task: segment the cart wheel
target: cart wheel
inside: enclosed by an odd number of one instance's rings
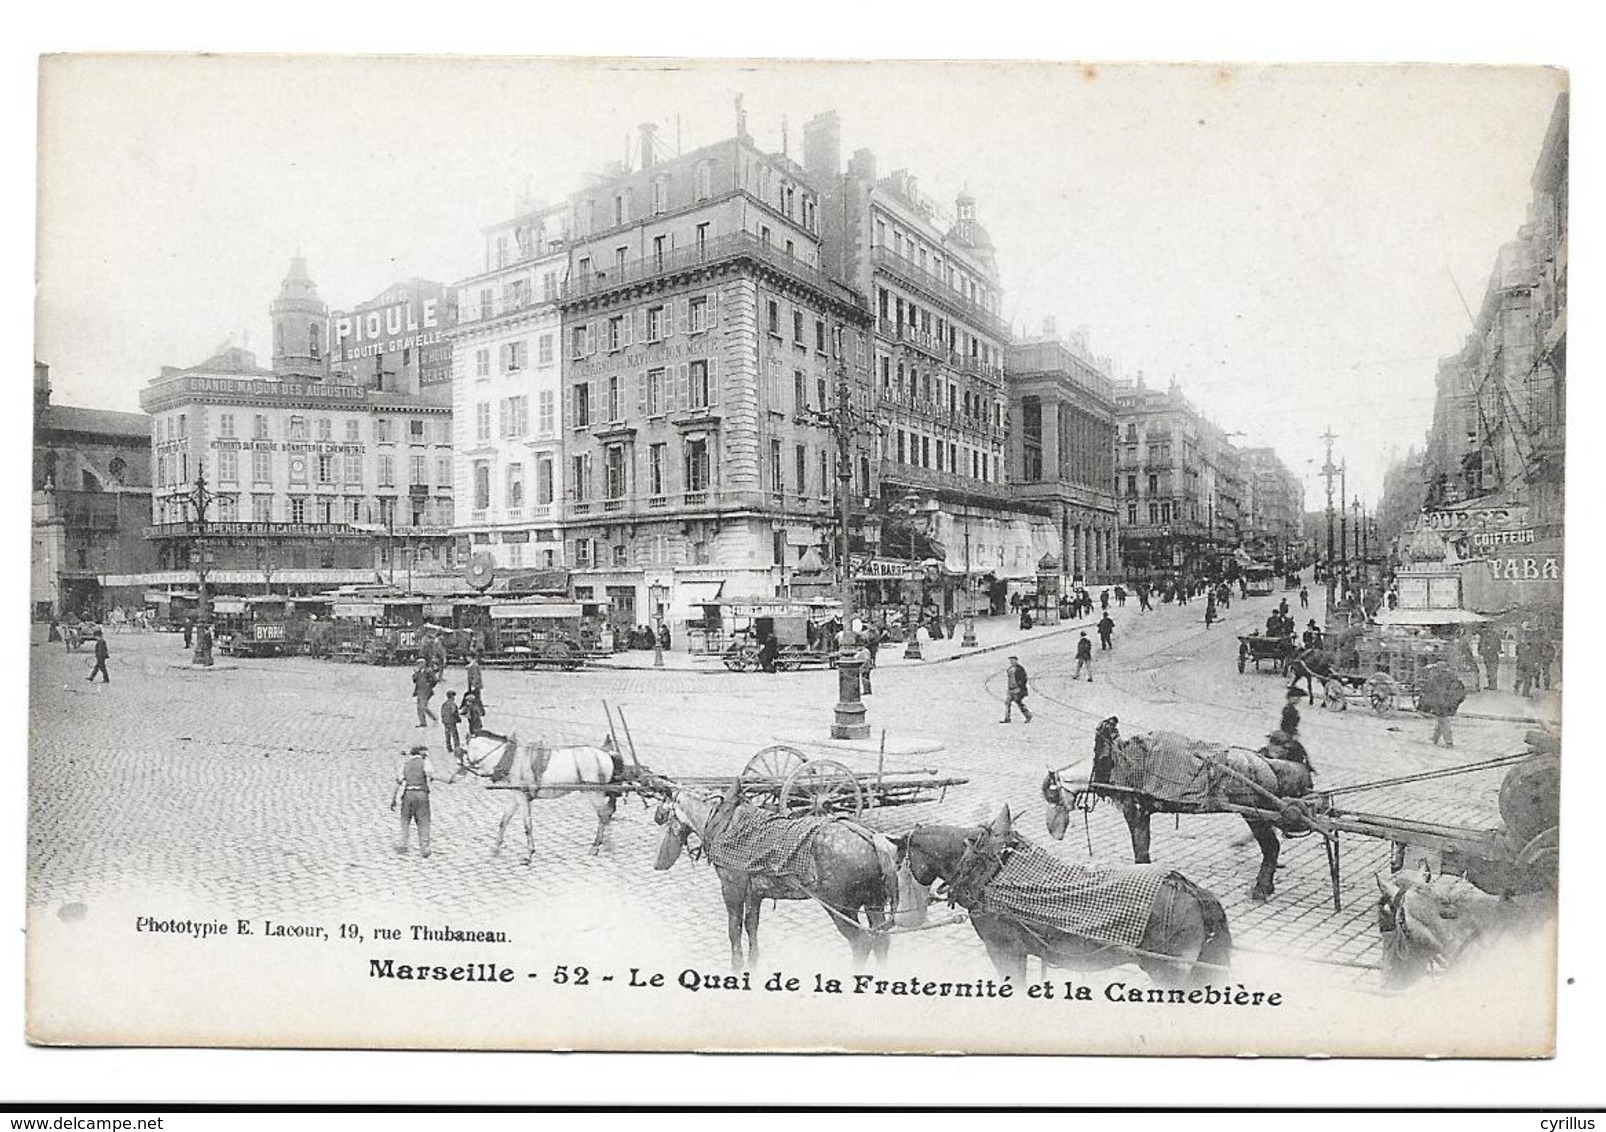
[[[1391,677],[1384,673],[1375,673],[1366,681],[1366,693],[1372,709],[1378,715],[1385,716],[1394,715],[1397,709],[1396,696],[1398,692],[1397,686]]]
[[[800,814],[824,816],[829,815],[859,816],[864,808],[864,797],[857,778],[849,768],[833,759],[808,761],[789,775],[782,787],[780,801],[782,814],[789,816]]]
[[[808,762],[807,755],[795,748],[781,743],[763,748],[747,761],[737,781],[742,795],[753,797],[777,797],[781,787],[791,776]]]
[[[1321,706],[1330,711],[1341,711],[1346,709],[1347,705],[1343,683],[1339,680],[1331,678],[1324,681],[1324,693]]]

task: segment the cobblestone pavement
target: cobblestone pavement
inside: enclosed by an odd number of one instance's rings
[[[110,685],[87,684],[88,657],[39,643],[32,653],[29,902],[42,908],[152,888],[185,892],[224,915],[339,917],[357,899],[382,899],[425,922],[492,926],[513,910],[580,931],[647,940],[709,970],[724,967],[728,945],[717,883],[706,867],[683,862],[666,874],[651,871],[659,834],[648,806],[626,799],[599,855],[587,855],[596,815],[583,796],[536,802],[534,863],[524,867],[517,822],[500,857],[489,855],[504,796],[469,780],[434,790],[435,855],[395,854],[394,816],[387,808],[399,750],[423,737],[444,771],[439,729],[416,730],[408,670],[291,659],[240,660],[232,669],[203,673],[185,670],[176,635],[114,636]],[[939,802],[869,812],[867,822],[895,833],[920,822],[976,823],[1008,803],[1026,835],[1047,843],[1039,785],[1047,768],[1090,758],[1094,725],[1117,714],[1126,733],[1158,726],[1253,748],[1276,723],[1285,685],[1276,676],[1236,672],[1236,635],[1261,622],[1274,599],[1250,599],[1226,610],[1226,621],[1206,630],[1201,602],[1139,614],[1134,603],[1116,611],[1115,650],[1096,653],[1094,682],[1071,682],[1076,632],[1022,634],[1015,651],[1032,673],[1034,722],[1000,726],[1004,650],[943,663],[890,665],[877,672],[868,718],[891,735],[936,737],[946,749],[904,762],[971,781]],[[608,732],[601,704],[623,709],[641,762],[666,775],[732,775],[775,735],[826,731],[835,694],[834,671],[767,675],[624,669],[558,673],[487,673],[488,728],[552,742],[600,742]],[[1377,959],[1373,874],[1387,872],[1388,843],[1354,836],[1343,839],[1342,911],[1334,912],[1321,839],[1287,840],[1275,899],[1257,907],[1247,897],[1260,858],[1243,822],[1228,815],[1154,820],[1154,860],[1173,865],[1221,897],[1248,965],[1295,965],[1300,977],[1367,986]],[[1303,731],[1324,789],[1467,763],[1519,748],[1524,724],[1500,720],[1458,720],[1455,750],[1434,749],[1426,717],[1306,708]],[[1351,808],[1480,827],[1497,825],[1498,770],[1346,796]],[[845,949],[826,913],[809,904],[784,904],[764,909],[766,961],[806,960]],[[972,930],[958,925],[899,937],[893,951],[909,961],[990,970]],[[1127,829],[1114,807],[1102,806],[1075,822],[1055,853],[1110,862],[1129,861]],[[875,771],[875,756],[849,756],[861,771]]]

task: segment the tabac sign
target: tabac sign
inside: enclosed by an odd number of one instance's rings
[[[444,333],[450,324],[444,286],[420,282],[392,287],[370,303],[348,313],[337,313],[331,317],[331,339],[338,358],[347,361],[411,349],[420,350],[444,342]]]

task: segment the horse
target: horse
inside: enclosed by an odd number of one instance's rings
[[[812,817],[790,818],[776,816],[744,800],[735,787],[724,796],[691,787],[672,787],[660,808],[659,817],[665,828],[654,870],[665,871],[677,861],[690,835],[695,832],[718,877],[727,913],[732,972],[744,970],[743,931],[747,940],[745,968],[751,971],[757,962],[761,901],[814,899],[822,905],[850,946],[855,967],[862,970],[872,953],[884,965],[890,941],[884,929],[897,898],[897,850],[886,836],[850,820]],[[861,910],[869,923],[868,932],[859,920]]]
[[[1268,757],[1266,747],[1257,755],[1247,755],[1246,773],[1227,768],[1212,780],[1215,790],[1197,800],[1179,800],[1155,796],[1135,782],[1119,782],[1118,757],[1121,747],[1134,740],[1120,740],[1117,716],[1100,722],[1095,732],[1093,771],[1089,784],[1109,784],[1128,789],[1116,799],[1129,828],[1135,864],[1150,863],[1150,818],[1153,813],[1195,813],[1228,812],[1221,804],[1266,812],[1277,809],[1278,819],[1242,814],[1263,856],[1251,897],[1254,903],[1263,903],[1275,893],[1275,874],[1280,853],[1279,828],[1296,833],[1308,828],[1299,807],[1285,803],[1311,793],[1314,769],[1300,744],[1277,748],[1290,758]],[[1061,788],[1076,790],[1051,772],[1043,784],[1045,797],[1051,804],[1062,805]],[[1186,785],[1194,786],[1199,771],[1210,769],[1202,764]]]
[[[619,797],[624,793],[625,766],[610,737],[600,747],[583,745],[550,747],[540,742],[520,745],[516,734],[504,737],[486,731],[470,738],[469,757],[461,757],[453,781],[465,771],[487,777],[502,788],[504,803],[491,856],[499,855],[509,823],[521,809],[527,850],[521,863],[529,866],[534,854],[532,805],[535,800],[552,798],[579,791],[584,793],[597,814],[597,830],[589,852],[594,856],[600,851],[608,823],[613,819]]]
[[[1154,891],[1146,908],[1129,906],[1117,912],[1131,926],[1141,925],[1141,934],[1130,943],[1082,935],[1048,924],[1042,897],[1053,903],[1053,890],[1045,886],[1034,903],[1030,889],[1017,889],[1038,913],[1035,923],[990,906],[986,894],[987,870],[976,868],[989,854],[989,845],[1004,847],[1001,855],[1026,850],[1047,857],[1046,853],[1012,833],[1012,820],[1007,805],[990,826],[919,825],[896,840],[903,888],[898,915],[900,926],[917,925],[936,881],[947,883],[953,901],[969,909],[969,919],[1000,976],[1025,980],[1027,955],[1038,956],[1043,965],[1079,970],[1102,970],[1135,960],[1161,986],[1198,985],[1229,966],[1233,941],[1224,909],[1216,896],[1176,872],[1167,872],[1155,887],[1152,869],[1145,891]],[[1122,869],[1092,873],[1092,882],[1114,892],[1123,878],[1146,870]],[[1088,911],[1061,905],[1062,919]]]
[[[1428,975],[1448,970],[1481,950],[1516,940],[1544,925],[1557,914],[1553,890],[1493,896],[1466,879],[1444,875],[1428,880],[1397,873],[1388,883],[1374,877],[1380,892],[1378,921],[1383,943],[1382,980],[1386,989],[1401,989]]]

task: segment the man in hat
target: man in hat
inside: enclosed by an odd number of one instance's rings
[[[1454,747],[1450,718],[1455,714],[1466,695],[1465,685],[1451,671],[1448,665],[1438,660],[1428,667],[1423,679],[1418,701],[1421,708],[1435,717],[1435,726],[1432,738],[1433,745],[1438,746],[1442,738],[1446,747]]]
[[[109,655],[109,650],[102,632],[98,627],[94,632],[94,651],[95,663],[88,680],[93,683],[97,673],[103,678],[103,682],[109,684],[109,674],[106,665]]]
[[[429,705],[436,683],[435,675],[430,669],[426,658],[421,655],[412,675],[413,690],[417,708],[418,728],[426,727],[428,722],[438,718]]]
[[[448,753],[460,758],[465,753],[459,735],[459,724],[462,718],[456,698],[456,690],[447,690],[440,712],[440,720],[442,724]]]
[[[1009,658],[1009,665],[1006,671],[1007,686],[1004,718],[999,722],[1007,724],[1011,721],[1011,710],[1013,706],[1018,706],[1025,721],[1030,723],[1032,715],[1024,702],[1028,694],[1028,673],[1020,663],[1018,657],[1013,655]]]
[[[396,853],[407,854],[411,825],[416,824],[421,855],[427,858],[430,854],[431,819],[429,783],[433,777],[429,768],[426,748],[422,745],[416,745],[403,755],[390,805],[391,811],[396,811],[400,803],[400,838],[396,847]]]
[[[1115,624],[1106,609],[1098,624],[1097,629],[1101,643],[1101,651],[1110,650],[1112,646],[1111,641]]]
[[[1076,668],[1073,674],[1073,681],[1079,679],[1085,667],[1088,682],[1092,682],[1092,645],[1084,629],[1080,634],[1076,649]]]

